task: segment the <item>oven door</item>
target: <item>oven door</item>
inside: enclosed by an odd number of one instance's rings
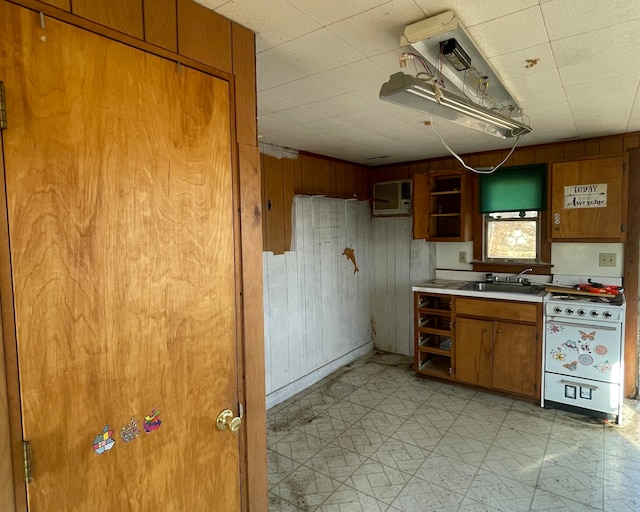
[[[546,372],[544,376],[544,397],[546,405],[550,401],[592,411],[597,411],[616,416],[620,414],[620,385],[578,378],[574,376],[569,377]]]
[[[545,353],[544,357],[545,371],[568,376],[573,376],[607,382],[619,383],[622,375],[621,360],[621,342],[622,328],[621,324],[616,323],[596,325],[591,321],[570,320],[562,319],[552,316],[547,316],[545,321],[546,333]]]

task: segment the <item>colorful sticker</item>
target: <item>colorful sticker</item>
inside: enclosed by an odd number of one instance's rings
[[[571,361],[573,362],[563,364],[563,367],[566,368],[571,371],[576,371],[577,366],[578,362],[576,361]]]
[[[598,364],[592,365],[603,374],[611,372],[612,368],[608,360],[605,361],[605,362],[601,364]]]
[[[561,325],[554,324],[550,322],[548,325],[548,329],[550,333],[557,333],[563,331],[564,331],[564,327]]]
[[[578,350],[578,345],[575,341],[571,340],[567,340],[563,345],[569,349],[576,350]]]
[[[594,350],[597,355],[603,356],[607,354],[608,353],[608,349],[603,345],[597,345]]]
[[[596,331],[595,331],[588,333],[585,332],[581,330],[579,330],[581,337],[582,340],[588,340],[593,341],[595,337],[596,333]]]
[[[149,433],[159,428],[162,422],[159,418],[160,412],[155,407],[149,416],[145,416],[144,420],[143,425],[145,432]]]
[[[132,416],[130,422],[122,428],[120,432],[120,436],[123,440],[126,443],[130,442],[134,440],[139,436],[140,432],[138,428],[138,423],[136,419]]]
[[[95,437],[93,441],[93,449],[97,454],[101,454],[113,448],[115,441],[112,437],[113,431],[109,429],[109,425],[104,425],[103,432]]]
[[[585,366],[590,366],[593,362],[593,358],[591,355],[587,354],[580,354],[578,358],[579,363]]]
[[[580,349],[582,352],[591,353],[591,349],[589,343],[585,342],[580,344]]]
[[[551,354],[553,358],[554,359],[558,361],[564,361],[565,359],[565,355],[562,351],[561,347],[557,347],[555,350],[551,350]]]

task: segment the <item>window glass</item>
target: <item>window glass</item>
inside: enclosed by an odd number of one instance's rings
[[[539,234],[539,213],[535,211],[522,211],[520,212],[505,212],[484,214],[485,248],[485,260],[538,260]]]

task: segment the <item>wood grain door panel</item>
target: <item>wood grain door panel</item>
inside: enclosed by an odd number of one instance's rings
[[[516,324],[505,322],[495,322],[494,327],[493,354],[493,387],[500,390],[512,392],[530,396],[536,396],[539,386],[538,360],[540,356],[536,335],[536,326]]]
[[[551,235],[553,240],[587,240],[592,239],[624,242],[627,230],[622,231],[622,226],[626,221],[626,201],[627,175],[623,168],[626,157],[620,155],[610,157],[580,160],[573,162],[554,163],[552,171],[552,188]],[[585,186],[605,184],[607,188],[605,207],[583,207],[565,208],[565,187]],[[571,189],[567,189],[567,193],[571,193]]]
[[[216,430],[214,421],[220,409],[237,409],[236,308],[228,83],[97,36],[49,18],[43,31],[37,13],[0,1],[1,50],[0,79],[5,81],[10,128],[3,132],[17,340],[24,438],[30,441],[33,455],[33,482],[27,487],[30,512],[54,511],[199,510],[239,510],[239,435]],[[107,424],[113,432],[114,448],[99,455],[91,445]],[[134,417],[142,433],[127,444],[118,433]],[[156,407],[160,412],[161,428],[146,434],[142,422]]]
[[[456,380],[485,387],[492,387],[492,367],[491,362],[492,340],[492,322],[460,317],[456,317],[455,356]]]

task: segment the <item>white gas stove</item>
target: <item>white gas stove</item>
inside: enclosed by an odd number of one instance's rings
[[[568,289],[567,293],[548,293],[545,297],[545,333],[543,345],[543,375],[542,406],[558,408],[622,423],[622,415],[625,302],[622,294],[609,298],[601,296],[573,295]]]

